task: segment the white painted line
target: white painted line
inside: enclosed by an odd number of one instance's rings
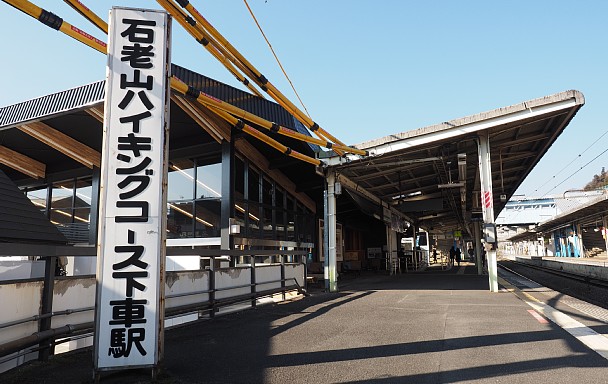
[[[536,311],[542,314],[581,342],[604,358],[608,360],[608,338],[598,333],[576,320],[552,307],[540,301],[529,294],[521,291],[504,280],[500,278],[501,284]]]

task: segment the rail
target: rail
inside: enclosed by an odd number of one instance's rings
[[[556,269],[532,264],[524,263],[514,260],[510,261],[516,264],[522,266],[532,269],[543,271],[543,272],[570,279],[585,283],[591,285],[603,288],[608,288],[608,280],[601,279],[588,276],[572,272],[569,272],[561,270],[556,270]],[[513,273],[517,273],[516,272],[501,264],[498,264],[499,267]]]

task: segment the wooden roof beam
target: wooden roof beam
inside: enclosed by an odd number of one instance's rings
[[[96,167],[100,168],[101,164],[101,154],[93,149],[77,141],[68,135],[64,134],[42,122],[32,122],[18,127],[21,131],[31,136],[80,163],[90,168]]]
[[[103,105],[96,105],[89,108],[85,109],[86,112],[100,122],[103,123],[104,117],[104,109]]]
[[[224,140],[230,140],[230,128],[222,127],[223,122],[218,124],[215,119],[204,113],[197,103],[194,103],[183,96],[173,93],[171,99],[185,112],[202,128],[215,140],[220,143]]]
[[[0,148],[0,163],[20,172],[30,177],[38,179],[42,179],[45,177],[46,165],[1,145]]]

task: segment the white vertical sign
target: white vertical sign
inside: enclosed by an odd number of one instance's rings
[[[170,19],[165,12],[114,7],[110,13],[110,20],[101,182],[99,240],[98,249],[95,354],[94,363],[97,370],[155,366],[162,357],[164,309],[164,277],[166,210],[166,191],[169,83],[170,61],[169,55]]]

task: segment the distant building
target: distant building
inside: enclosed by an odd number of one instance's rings
[[[597,198],[603,194],[604,190],[589,191],[576,190],[572,191],[567,191],[561,194],[538,198],[534,197],[527,197],[523,195],[514,195],[497,217],[496,221],[498,228],[498,239],[502,249],[508,249],[510,243],[507,239],[534,229],[539,225],[567,212],[573,211]]]

